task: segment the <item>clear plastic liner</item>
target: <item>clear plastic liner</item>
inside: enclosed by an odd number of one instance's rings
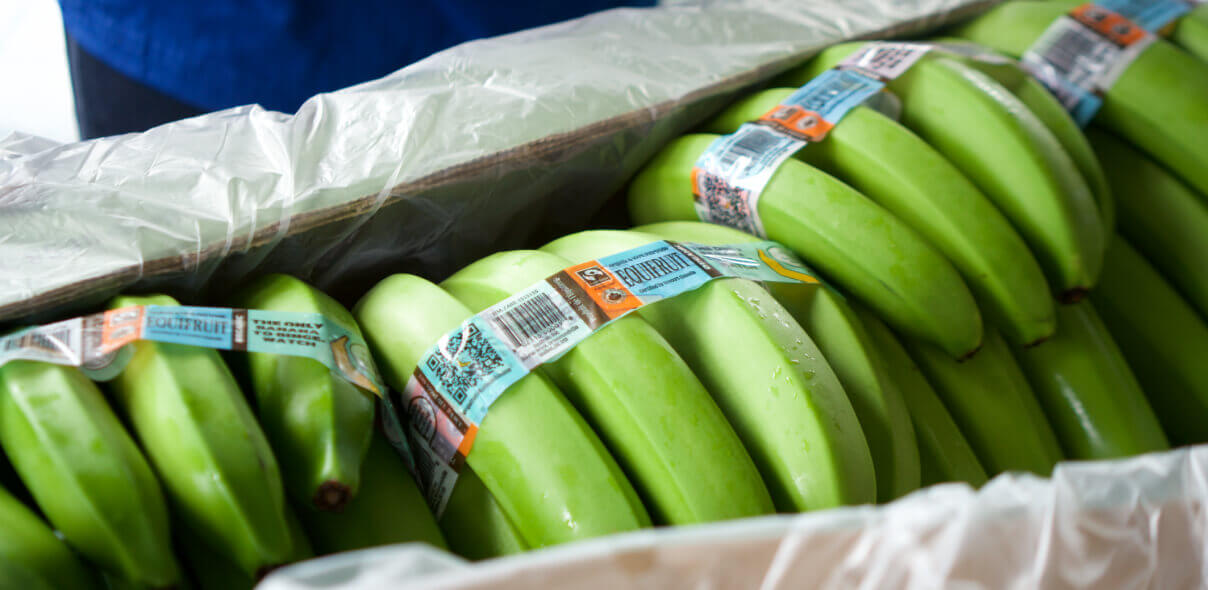
[[[385,274],[406,270],[438,279],[489,251],[528,245],[584,226],[655,149],[724,104],[734,91],[767,78],[822,47],[842,39],[921,32],[990,4],[967,0],[766,0],[741,2],[677,2],[649,9],[619,9],[516,34],[462,44],[375,81],[309,99],[293,117],[249,105],[173,123],[146,132],[62,145],[18,134],[0,141],[0,324],[47,320],[87,308],[120,290],[163,290],[191,302],[203,302],[254,276],[275,271],[295,273],[348,302]]]
[[[260,590],[368,590],[413,588],[497,590],[568,587],[608,590],[620,588],[680,589],[699,588],[827,589],[940,588],[1196,588],[1207,587],[1205,529],[1208,524],[1208,445],[1121,460],[1059,464],[1051,479],[1012,474],[1002,474],[977,491],[964,484],[947,484],[923,489],[887,505],[849,508],[624,534],[472,564],[425,545],[404,545],[327,557],[277,570],[260,584]]]

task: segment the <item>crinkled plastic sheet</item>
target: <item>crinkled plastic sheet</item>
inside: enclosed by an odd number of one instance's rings
[[[735,522],[630,533],[473,564],[425,545],[402,545],[326,557],[278,570],[259,585],[260,590],[376,590],[412,588],[494,590],[569,587],[608,590],[620,588],[678,589],[701,588],[825,589],[944,588],[1207,588],[1205,531],[1208,496],[1208,445],[1122,460],[1060,464],[1051,479],[1005,473],[977,491],[963,484],[935,485],[883,506],[846,508],[793,516],[776,516]]]
[[[547,27],[457,46],[375,81],[310,99],[294,117],[248,105],[167,125],[142,133],[62,145],[18,134],[0,142],[0,323],[46,320],[92,306],[120,290],[163,290],[197,303],[209,300],[250,277],[276,270],[300,275],[348,302],[385,274],[407,270],[438,279],[487,252],[528,245],[584,226],[655,149],[720,106],[739,88],[759,82],[821,47],[843,39],[921,32],[986,6],[989,0],[751,0],[743,2],[679,2],[655,8],[613,10]]]

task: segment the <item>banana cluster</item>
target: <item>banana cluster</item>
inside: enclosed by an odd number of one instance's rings
[[[900,117],[861,105],[777,168],[757,201],[763,230],[818,271],[821,282],[763,284],[723,277],[610,322],[565,354],[517,380],[485,414],[441,518],[434,517],[410,472],[375,426],[375,399],[312,359],[265,353],[229,353],[170,343],[137,341],[125,371],[101,386],[74,368],[21,360],[0,366],[0,562],[0,588],[171,587],[190,581],[204,588],[248,587],[272,568],[318,554],[420,540],[477,560],[630,530],[889,501],[928,484],[957,481],[977,486],[1004,470],[1048,474],[1061,459],[1109,459],[1208,440],[1208,207],[1208,20],[1208,5],[1200,5],[1144,50],[1104,94],[1102,108],[1083,130],[1049,91],[1012,60],[983,60],[957,52],[931,51],[886,87],[900,103]],[[860,48],[858,43],[833,46],[663,147],[628,184],[632,229],[580,231],[531,250],[500,252],[472,263],[437,284],[407,273],[386,277],[350,310],[297,278],[265,276],[221,305],[321,314],[365,339],[388,386],[401,392],[432,345],[475,314],[573,265],[665,240],[724,246],[759,240],[736,229],[699,222],[693,195],[694,167],[721,134],[733,133]],[[1008,2],[943,32],[1018,59],[1071,2]],[[109,306],[177,304],[163,295],[116,298]]]
[[[215,349],[139,340],[124,370],[102,389],[75,367],[18,360],[0,366],[0,446],[13,469],[0,469],[0,508],[5,524],[0,534],[0,588],[177,587],[192,582],[203,588],[250,588],[271,569],[315,555],[392,543],[420,541],[444,547],[443,538],[405,464],[380,435],[374,435],[374,400],[315,360],[263,353],[235,353],[226,361]],[[319,313],[357,334],[353,316],[331,298],[295,278],[273,274],[248,287],[231,301],[259,309]],[[164,295],[115,297],[110,308],[144,305],[176,306],[176,301]]]

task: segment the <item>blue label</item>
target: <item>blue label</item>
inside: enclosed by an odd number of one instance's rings
[[[527,374],[528,370],[514,352],[498,338],[479,314],[447,334],[422,360],[418,368],[460,413],[476,423],[481,423],[491,405],[507,388]]]
[[[600,259],[599,262],[613,272],[633,294],[646,303],[673,296],[697,288],[713,278],[710,274],[683,252],[664,241],[657,241],[641,247]]]
[[[143,333],[144,339],[213,348],[229,348],[232,338],[232,310],[227,308],[210,308],[200,307],[147,305],[145,309],[145,325]]]
[[[1192,6],[1183,0],[1097,0],[1095,4],[1127,18],[1146,30],[1152,32],[1158,31],[1173,21],[1190,12]]]
[[[851,110],[885,88],[885,83],[853,70],[841,70],[831,69],[813,79],[781,102],[786,105],[795,105],[819,114],[826,121],[836,123]]]

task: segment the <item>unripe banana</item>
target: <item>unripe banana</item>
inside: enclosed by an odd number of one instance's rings
[[[987,475],[968,441],[928,381],[903,346],[884,323],[867,309],[854,305],[867,333],[875,343],[886,365],[888,374],[902,394],[910,413],[919,448],[922,486],[943,482],[962,481],[978,488],[988,480]]]
[[[1073,459],[1117,458],[1170,448],[1166,438],[1140,387],[1112,338],[1088,302],[1081,302],[1075,305],[1063,306],[1058,313],[1058,332],[1043,344],[1024,350],[1016,350],[1016,356],[1059,439],[1066,457]]]
[[[192,581],[197,590],[240,590],[253,588],[258,581],[233,562],[207,545],[187,531],[178,531],[176,535],[176,545]],[[291,563],[313,557],[309,539],[305,536],[302,527],[294,513],[287,509],[286,517],[288,522],[292,544],[292,554],[289,561]]]
[[[1203,352],[1208,349],[1208,325],[1157,271],[1142,256],[1117,235],[1109,248],[1103,281],[1090,298],[1127,360],[1171,442],[1177,444],[1208,442],[1208,365],[1204,364]]]
[[[28,590],[89,589],[98,587],[98,581],[94,574],[40,518],[5,489],[0,486],[0,521],[3,525],[0,529],[0,588]]]
[[[1062,457],[1058,441],[1006,343],[994,330],[989,330],[983,349],[973,359],[960,363],[954,361],[933,346],[906,339],[903,343],[947,408],[968,440],[988,474],[992,476],[1004,471],[1021,470],[1047,476]]]
[[[521,378],[493,403],[481,424],[466,460],[532,548],[650,526],[650,518],[630,483],[586,422],[548,379],[538,373]],[[401,392],[421,359],[439,340],[471,316],[470,310],[433,284],[416,276],[399,274],[385,278],[360,299],[354,311],[389,385]]]
[[[992,63],[946,54],[992,78],[1017,97],[1055,137],[1074,163],[1093,195],[1106,234],[1113,234],[1116,222],[1116,212],[1115,201],[1103,169],[1081,128],[1051,92],[1015,62],[1004,57],[1004,61]],[[988,47],[982,50],[991,51]]]
[[[1187,52],[1202,61],[1208,63],[1208,4],[1199,4],[1191,12],[1180,19],[1171,33],[1170,40]]]
[[[1102,127],[1128,140],[1173,171],[1201,194],[1208,194],[1208,151],[1203,148],[1208,131],[1208,65],[1162,39],[1155,39],[1120,75],[1104,94],[1102,107],[1092,120],[1092,124]],[[954,34],[1019,58],[1053,21],[1069,11],[1069,3],[1016,0],[1001,4],[953,30]]]
[[[280,464],[287,492],[298,506],[338,512],[356,493],[360,485],[361,467],[372,433],[374,405],[373,395],[358,388],[317,360],[295,356],[253,352],[236,357],[247,366],[260,422]],[[262,278],[243,290],[235,299],[237,305],[251,309],[314,313],[321,314],[351,333],[359,335],[360,331],[351,314],[335,300],[300,280],[286,275],[274,274]]]
[[[1203,317],[1208,317],[1208,233],[1208,200],[1197,194],[1164,168],[1125,142],[1112,135],[1096,129],[1089,129],[1088,134],[1097,153],[1104,163],[1116,192],[1121,213],[1119,232],[1164,274]]]
[[[42,511],[75,549],[110,573],[134,583],[155,587],[168,587],[179,581],[179,571],[171,550],[169,522],[163,494],[146,460],[108,405],[99,389],[76,368],[40,362],[12,361],[0,367],[0,443]]]
[[[876,478],[869,449],[849,399],[816,345],[782,306],[754,282],[722,277],[695,290],[642,307],[637,312],[666,338],[701,380],[739,435],[759,470],[779,511],[792,512],[876,501]],[[651,243],[657,236],[628,231],[588,231],[566,236],[541,248],[578,264]]]
[[[160,478],[175,511],[194,534],[240,566],[250,576],[287,562],[291,554],[291,542],[285,515],[286,507],[280,472],[272,451],[242,392],[216,350],[200,347],[150,341],[137,341],[129,364],[111,383],[111,389]],[[176,306],[178,302],[164,295],[117,297],[109,303],[112,309],[138,305]]]
[[[840,381],[856,413],[873,457],[878,487],[877,501],[889,501],[919,488],[919,454],[908,411],[899,391],[885,371],[884,364],[854,312],[840,294],[816,284],[767,283],[767,289],[813,339]],[[667,222],[635,227],[634,231],[652,234],[664,239],[713,245],[720,245],[755,242],[758,238],[732,228],[697,222]]]
[[[384,436],[374,433],[362,467],[361,490],[339,513],[300,510],[299,514],[305,529],[319,554],[326,554],[392,544],[414,542],[423,542],[442,549],[446,547],[443,537],[417,485],[402,460]]]
[[[797,152],[795,157],[843,180],[909,225],[952,262],[979,301],[984,302],[1014,343],[1031,344],[1047,338],[1055,330],[1054,305],[1043,272],[1022,239],[989,200],[946,159],[908,129],[871,108],[857,107],[846,115],[821,142],[810,144]],[[703,127],[711,133],[730,133],[774,108],[795,90],[779,87],[755,93],[735,103]]]
[[[611,322],[541,370],[562,390],[605,443],[643,499],[656,524],[682,525],[773,513],[772,500],[751,459],[730,424],[691,370],[658,332],[638,316],[630,315]],[[477,313],[573,265],[567,259],[540,251],[508,251],[497,253],[466,266],[441,283],[441,287]]]
[[[888,88],[902,100],[901,121],[954,164],[991,200],[1020,233],[1045,272],[1050,286],[1062,301],[1079,300],[1098,278],[1106,239],[1095,202],[1076,166],[1049,130],[1020,101],[990,77],[939,53],[924,56],[901,76],[888,82]],[[848,42],[827,49],[802,68],[786,74],[783,80],[798,86],[842,61],[863,45]]]
[[[467,466],[462,472],[452,492],[445,510],[438,523],[451,551],[473,561],[520,553],[530,548],[490,492],[471,468]]]
[[[763,191],[757,206],[770,239],[779,241],[855,297],[866,302],[900,330],[936,343],[956,359],[974,353],[981,342],[981,315],[966,285],[951,264],[914,231],[874,202],[820,170],[791,159],[782,163]],[[718,136],[701,134],[675,139],[650,160],[629,186],[629,207],[635,223],[699,219],[693,205],[691,173],[698,158]]]

